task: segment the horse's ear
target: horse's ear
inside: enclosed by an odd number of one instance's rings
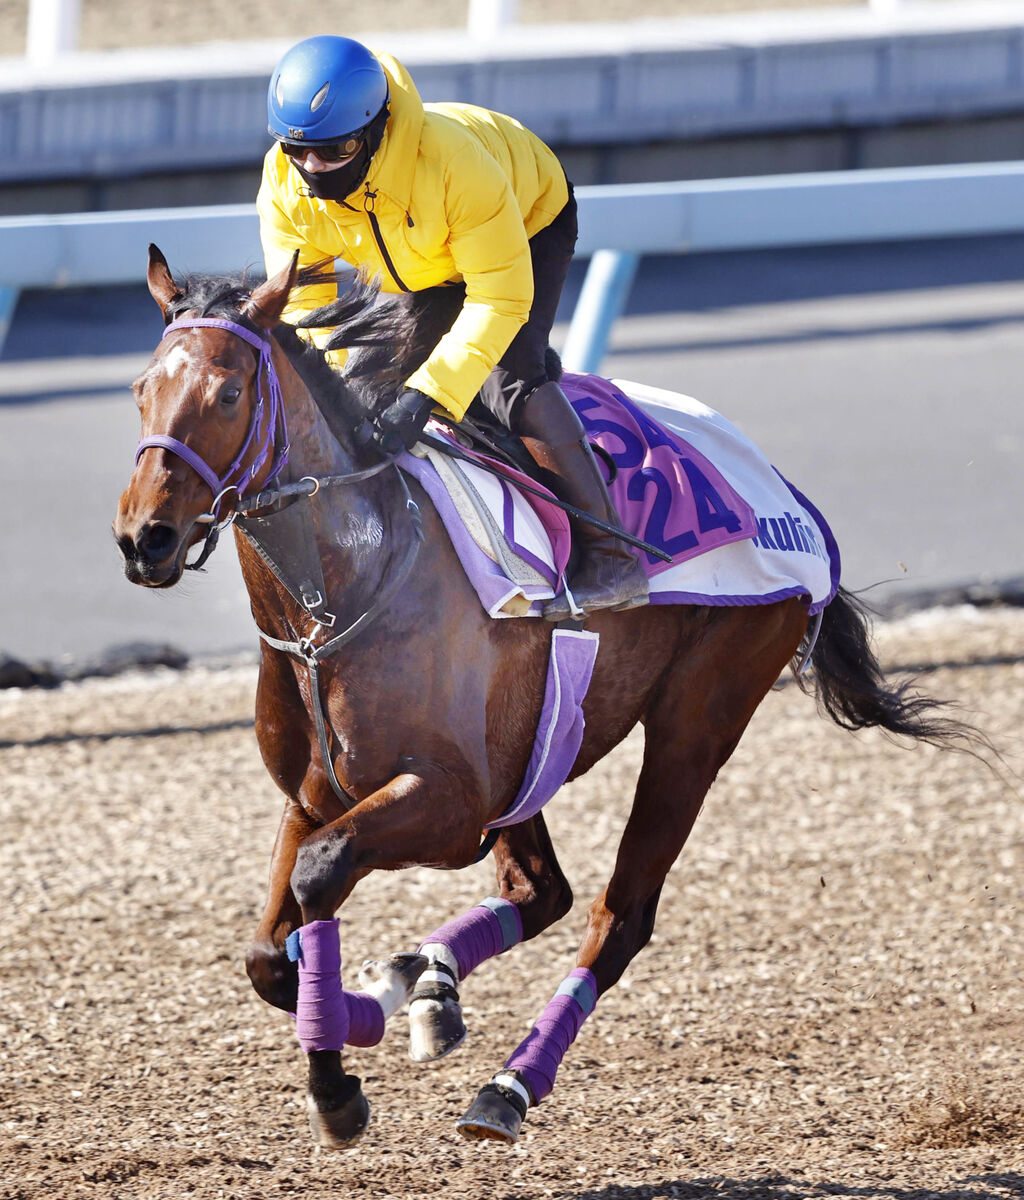
[[[278,323],[298,275],[298,250],[296,250],[288,265],[254,291],[242,310],[243,314],[263,329],[269,330]]]
[[[147,280],[150,293],[161,309],[162,313],[166,313],[168,306],[181,294],[172,277],[165,257],[155,244],[150,244]]]

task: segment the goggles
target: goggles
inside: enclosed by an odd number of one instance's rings
[[[317,144],[280,140],[279,144],[283,153],[288,157],[302,159],[311,151],[324,162],[331,163],[340,162],[354,155],[363,144],[364,139],[361,133],[357,135],[351,135],[336,142],[325,144]]]

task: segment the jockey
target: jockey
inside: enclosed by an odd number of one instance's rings
[[[619,523],[580,421],[558,384],[546,380],[545,351],[577,235],[576,203],[558,159],[544,143],[512,118],[467,104],[423,104],[408,72],[394,59],[341,36],[317,36],[292,46],[275,68],[268,91],[269,131],[277,141],[266,157],[257,203],[268,275],[278,272],[298,249],[300,266],[335,258],[380,279],[384,292],[412,291],[462,281],[467,295],[459,316],[397,398],[376,418],[378,442],[389,453],[414,445],[435,405],[460,421],[475,396],[513,433],[545,443],[568,502],[613,524]],[[581,561],[570,585],[577,605],[587,611],[643,605],[648,589],[643,569],[623,541],[580,523]],[[335,298],[332,286],[297,289],[283,317],[292,322]],[[569,601],[561,595],[545,611],[551,620],[569,616]],[[312,339],[322,345],[331,331],[313,330]]]

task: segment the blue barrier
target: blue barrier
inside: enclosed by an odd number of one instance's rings
[[[640,254],[687,253],[1024,232],[1024,162],[1001,163],[579,188],[580,234],[577,256],[593,256],[581,297],[571,323],[564,358],[568,370],[597,370],[613,323],[626,301]],[[232,272],[262,263],[255,209],[252,205],[64,215],[0,218],[0,348],[5,314],[9,322],[18,289],[33,287],[92,286],[142,281],[149,242],[158,243],[176,271]]]

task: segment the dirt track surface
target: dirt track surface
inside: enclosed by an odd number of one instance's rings
[[[875,734],[848,735],[817,717],[812,702],[791,685],[770,695],[720,779],[664,891],[655,939],[583,1028],[549,1100],[530,1113],[518,1148],[461,1142],[453,1122],[526,1030],[571,966],[588,903],[607,879],[641,750],[635,738],[550,805],[548,822],[578,903],[560,927],[477,971],[462,990],[472,1036],[458,1053],[428,1069],[407,1061],[404,1014],[397,1017],[380,1047],[350,1055],[375,1111],[371,1130],[356,1149],[333,1155],[309,1148],[303,1110],[304,1063],[288,1021],[250,993],[241,958],[257,918],[280,801],[260,762],[250,726],[254,670],[154,674],[0,696],[0,1099],[0,1198],[349,1196],[607,1200],[674,1197],[777,1200],[787,1197],[990,1200],[1024,1195],[1024,800],[972,758],[896,748]],[[914,618],[882,632],[888,662],[953,663],[923,677],[930,692],[959,700],[1020,769],[1024,715],[1024,612],[963,612]],[[494,889],[488,864],[455,874],[418,871],[368,878],[341,912],[347,978],[364,956],[413,947],[425,933]]]

